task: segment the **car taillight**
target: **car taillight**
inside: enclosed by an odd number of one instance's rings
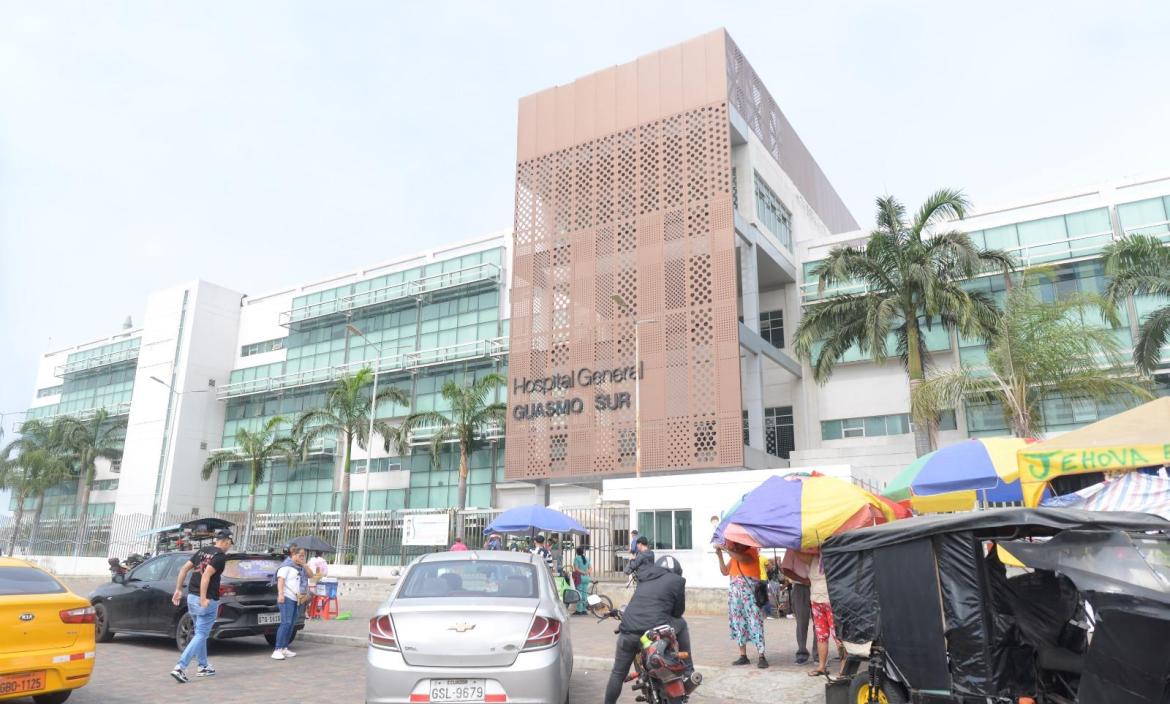
[[[219,590],[219,596],[221,597],[229,595],[235,595],[237,592],[237,588],[235,585],[221,584]]]
[[[550,647],[559,641],[562,629],[562,623],[557,620],[537,615],[534,619],[522,650],[527,651]]]
[[[95,611],[93,607],[84,607],[73,609],[60,611],[60,618],[63,623],[74,624],[82,624],[86,623],[93,624],[95,621]]]
[[[369,643],[376,647],[388,650],[398,651],[399,647],[393,625],[392,618],[388,615],[377,616],[370,619],[369,634]]]

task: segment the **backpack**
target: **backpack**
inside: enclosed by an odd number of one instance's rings
[[[753,579],[754,601],[757,607],[761,608],[769,602],[768,593],[767,582]]]

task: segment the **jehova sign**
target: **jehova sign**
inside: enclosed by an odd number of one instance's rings
[[[513,381],[512,397],[539,394],[544,395],[555,391],[594,387],[608,383],[619,383],[643,378],[644,367],[640,363],[636,366],[599,370],[587,368],[541,378],[518,378]],[[549,416],[574,415],[582,413],[585,408],[585,400],[578,396],[518,404],[512,407],[511,416],[517,421]],[[593,405],[599,412],[631,407],[631,396],[629,392],[602,393],[594,394]]]

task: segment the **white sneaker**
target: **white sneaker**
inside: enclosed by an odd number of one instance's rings
[[[271,658],[275,660],[282,660],[286,659],[284,652],[280,650],[277,650],[272,653]]]
[[[287,648],[285,648],[282,652],[285,657],[288,658],[296,657],[297,653],[294,652]]]

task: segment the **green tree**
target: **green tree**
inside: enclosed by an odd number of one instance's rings
[[[105,409],[100,409],[90,418],[85,420],[68,416],[56,419],[54,432],[60,437],[63,450],[70,454],[80,471],[78,488],[79,504],[77,544],[79,548],[85,536],[87,514],[96,471],[96,460],[100,458],[115,461],[121,458],[127,424],[127,417],[111,418]]]
[[[66,481],[71,477],[72,467],[64,451],[60,436],[55,426],[35,419],[22,424],[20,437],[8,444],[0,454],[0,487],[11,490],[16,503],[16,512],[8,549],[9,555],[13,554],[26,503],[29,498],[36,498],[33,522],[33,533],[39,524],[46,491]]]
[[[833,297],[807,306],[795,334],[794,349],[800,358],[812,365],[815,381],[824,384],[830,377],[837,362],[854,346],[878,364],[887,360],[891,353],[887,340],[892,333],[912,390],[925,380],[928,362],[924,333],[938,323],[973,338],[993,330],[999,314],[993,301],[983,293],[964,290],[962,282],[988,270],[1010,271],[1014,265],[1007,252],[977,247],[966,233],[945,228],[948,221],[963,218],[970,204],[960,191],[943,189],[932,194],[909,221],[904,205],[891,196],[877,198],[876,228],[871,232],[864,247],[840,246],[833,248],[826,259],[817,263],[809,274],[818,281],[818,292],[837,285],[859,285],[862,291]],[[915,443],[918,456],[934,449],[934,422],[927,425],[916,424]]]
[[[304,411],[294,423],[292,434],[303,452],[308,452],[313,445],[328,437],[338,441],[344,449],[341,484],[340,528],[338,550],[339,559],[344,559],[349,519],[352,450],[355,440],[361,448],[369,448],[370,405],[370,392],[365,388],[372,385],[374,373],[368,366],[351,375],[344,375],[327,394],[324,408]],[[375,433],[382,437],[386,450],[395,445],[400,445],[399,428],[376,419],[373,425]],[[410,405],[409,396],[399,388],[388,385],[377,389],[377,403],[391,402],[401,405]]]
[[[449,380],[441,387],[440,394],[450,408],[448,412],[429,411],[412,413],[402,422],[401,433],[403,441],[413,432],[421,427],[433,429],[434,433],[430,441],[430,450],[433,460],[437,463],[444,443],[457,442],[459,458],[458,509],[466,508],[470,453],[483,441],[484,431],[493,425],[502,426],[506,413],[506,404],[491,400],[499,386],[506,384],[506,379],[499,373],[489,373],[465,385]]]
[[[253,530],[257,486],[263,483],[270,461],[283,458],[291,465],[296,461],[299,449],[297,442],[289,437],[280,435],[280,427],[287,421],[280,415],[268,420],[259,431],[251,431],[240,427],[235,434],[235,446],[215,451],[208,456],[202,467],[202,479],[208,481],[215,471],[235,463],[245,464],[249,472],[249,489],[247,514],[243,548],[249,549]]]
[[[1107,298],[1116,305],[1121,305],[1129,295],[1147,295],[1170,298],[1170,248],[1156,237],[1149,235],[1130,235],[1106,247],[1103,253],[1106,274],[1110,279],[1106,291]],[[1132,359],[1142,373],[1152,373],[1161,361],[1161,350],[1170,340],[1170,305],[1164,305],[1150,314],[1141,324]]]
[[[1114,308],[1103,298],[1087,295],[1070,295],[1050,303],[1038,299],[1032,286],[1019,286],[1008,291],[1002,315],[988,338],[986,367],[967,366],[934,374],[913,391],[912,414],[918,424],[937,417],[939,413],[967,402],[1000,405],[1015,437],[1030,438],[1045,430],[1044,401],[1055,396],[1070,400],[1115,401],[1119,398],[1150,399],[1152,394],[1125,364],[1112,331],[1092,318],[1102,318],[1111,325],[1118,324]]]

